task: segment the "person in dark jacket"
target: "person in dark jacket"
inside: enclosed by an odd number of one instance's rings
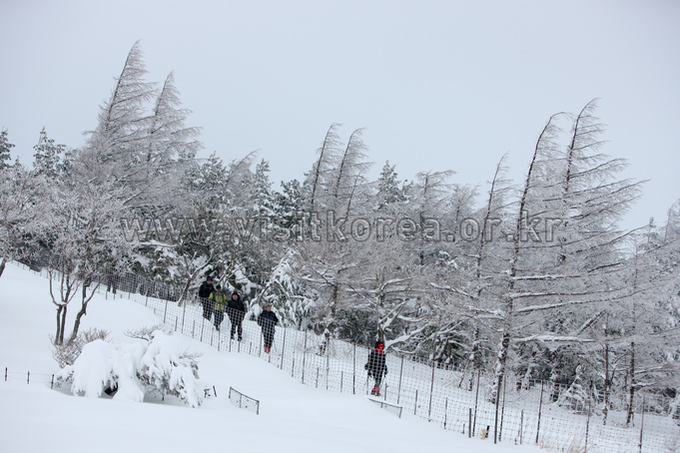
[[[375,349],[370,352],[367,362],[364,368],[368,371],[368,376],[375,378],[375,383],[370,395],[380,396],[380,386],[384,375],[386,375],[388,370],[387,371],[386,361],[384,353],[384,344],[381,340],[375,343]]]
[[[234,340],[234,335],[238,332],[238,341],[242,341],[243,333],[242,324],[245,316],[246,310],[245,306],[238,293],[239,292],[234,291],[227,305],[227,314],[231,323],[231,332],[230,337]]]
[[[272,305],[267,303],[258,318],[257,323],[260,325],[264,339],[264,353],[270,353],[273,342],[275,331],[275,327],[278,322],[278,319],[275,313],[271,311]]]
[[[209,300],[209,298],[214,289],[212,282],[212,277],[208,276],[205,282],[204,281],[199,289],[198,294],[200,301],[203,306],[203,317],[210,321],[212,313],[212,301]]]
[[[215,291],[211,293],[209,299],[213,304],[212,310],[213,308],[214,322],[215,328],[218,332],[220,329],[220,325],[223,320],[228,301],[226,294],[222,293],[221,289],[221,285],[215,285]]]

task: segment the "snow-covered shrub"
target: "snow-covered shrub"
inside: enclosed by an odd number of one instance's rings
[[[173,395],[192,407],[199,407],[202,401],[201,391],[197,383],[198,375],[197,355],[182,349],[180,342],[170,335],[160,330],[155,330],[140,342],[121,344],[114,344],[98,339],[84,345],[79,356],[72,365],[65,366],[56,377],[59,384],[71,382],[71,390],[74,395],[83,395],[89,397],[100,397],[102,392],[111,393],[115,399],[142,402],[147,393],[162,395]]]
[[[137,373],[140,380],[146,387],[148,391],[158,394],[174,395],[187,404],[193,407],[197,407],[202,403],[201,392],[196,381],[198,377],[198,367],[196,359],[198,355],[181,349],[181,344],[176,338],[161,331],[155,331],[152,336],[147,349],[141,360]]]
[[[75,361],[80,355],[84,345],[97,339],[107,341],[110,332],[95,328],[90,329],[81,333],[75,338],[65,343],[55,345],[54,339],[50,338],[53,345],[53,357],[57,362],[61,369],[69,365],[73,365]]]

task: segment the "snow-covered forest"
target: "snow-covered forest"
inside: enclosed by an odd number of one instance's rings
[[[56,142],[42,129],[31,165],[12,161],[11,131],[3,130],[0,137],[0,278],[6,262],[14,259],[52,272],[50,294],[56,311],[53,343],[61,345],[78,338],[80,322],[101,279],[132,275],[152,279],[167,288],[165,297],[181,305],[191,297],[208,274],[225,287],[241,291],[250,307],[272,302],[284,326],[313,330],[328,342],[339,339],[365,344],[382,339],[389,350],[444,364],[473,375],[480,371],[493,379],[497,395],[506,381],[515,385],[537,379],[570,386],[577,378],[603,391],[629,395],[631,402],[638,391],[662,394],[680,405],[680,247],[680,200],[669,207],[667,219],[640,219],[640,228],[623,232],[617,224],[644,189],[644,182],[619,177],[627,162],[607,154],[605,125],[597,118],[595,99],[573,114],[559,113],[548,119],[538,137],[522,181],[508,180],[505,159],[489,167],[490,184],[460,185],[450,168],[419,173],[413,181],[399,180],[398,169],[385,162],[378,180],[369,180],[370,152],[360,129],[343,136],[341,126],[333,123],[319,140],[316,158],[302,180],[283,181],[279,191],[269,179],[269,164],[254,153],[225,162],[214,155],[201,160],[200,128],[188,126],[190,112],[183,108],[172,73],[161,83],[147,82],[141,46],[135,43],[85,145],[75,150]],[[66,312],[76,312],[75,323],[67,325]]]

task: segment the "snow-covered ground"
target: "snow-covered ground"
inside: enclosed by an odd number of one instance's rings
[[[96,398],[75,397],[66,389],[50,389],[51,376],[60,370],[52,355],[49,337],[56,329],[56,311],[49,295],[48,280],[10,264],[0,279],[0,367],[8,369],[8,379],[0,382],[0,452],[118,452],[122,451],[175,452],[224,450],[242,452],[422,452],[536,452],[541,450],[532,445],[494,444],[492,439],[482,440],[447,430],[405,411],[401,418],[371,402],[366,396],[332,392],[305,385],[261,358],[246,354],[219,352],[208,344],[175,333],[187,350],[201,353],[199,369],[201,385],[216,388],[217,396],[206,398],[200,408],[192,409],[173,397],[163,400],[148,398],[142,403],[115,400],[108,397]],[[152,310],[127,299],[108,300],[97,294],[89,307],[80,331],[93,327],[109,330],[111,340],[117,343],[138,341],[125,336],[125,332],[158,324],[159,320]],[[230,387],[260,401],[260,414],[232,405],[227,396]],[[79,307],[74,304],[67,322],[67,332]]]

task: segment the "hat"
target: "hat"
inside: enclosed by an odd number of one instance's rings
[[[221,289],[221,285],[219,284],[218,283],[215,287],[215,289],[219,290]]]
[[[375,348],[382,347],[384,348],[384,342],[382,341],[377,341],[375,345]]]
[[[212,276],[208,275],[210,276],[207,276],[206,280],[212,280]]]
[[[271,308],[272,306],[272,304],[270,303],[266,303],[264,306],[265,310],[267,308]]]

